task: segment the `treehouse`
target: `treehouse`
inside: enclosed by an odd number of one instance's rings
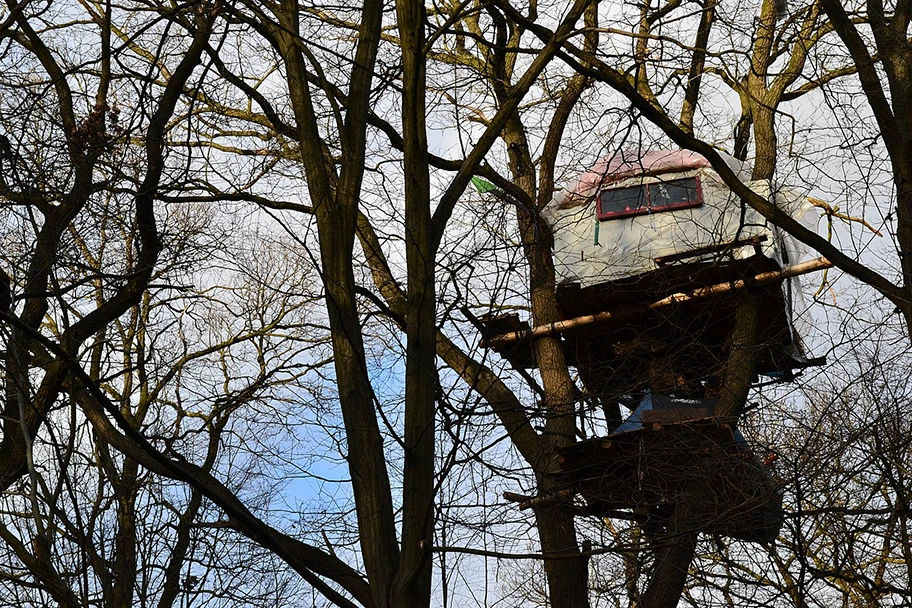
[[[646,533],[663,533],[681,506],[699,525],[700,531],[758,543],[775,539],[782,522],[781,495],[766,464],[755,455],[729,418],[717,418],[715,410],[733,341],[738,295],[749,289],[759,327],[752,343],[738,345],[752,350],[755,373],[787,381],[797,370],[823,361],[807,357],[801,336],[803,301],[799,275],[830,265],[822,259],[803,261],[804,249],[732,192],[703,156],[685,151],[655,151],[633,154],[616,154],[592,168],[555,196],[544,213],[553,230],[559,321],[533,327],[513,314],[481,319],[483,342],[519,368],[536,368],[534,340],[545,335],[559,337],[568,364],[576,368],[585,390],[582,399],[604,409],[609,434],[559,449],[558,462],[566,490],[550,496],[512,498],[530,507],[542,501],[571,501],[575,510],[600,517],[624,517],[639,521]],[[811,202],[767,181],[751,181],[747,165],[728,157],[727,164],[743,183],[810,229],[816,220]],[[621,419],[621,404],[633,411],[625,421]]]
[[[804,253],[800,244],[741,201],[700,154],[677,150],[614,155],[592,168],[556,195],[544,212],[554,234],[554,255],[560,322],[534,329],[514,315],[483,319],[485,343],[522,369],[536,367],[531,339],[542,334],[560,334],[568,363],[577,368],[589,394],[611,402],[625,395],[642,395],[645,391],[682,397],[716,398],[719,377],[729,351],[738,291],[747,286],[760,295],[762,315],[755,351],[757,373],[788,380],[797,369],[821,362],[807,357],[801,337],[803,302],[796,264]],[[730,168],[751,188],[806,225],[817,220],[809,201],[765,181],[749,181],[748,166],[727,156]]]

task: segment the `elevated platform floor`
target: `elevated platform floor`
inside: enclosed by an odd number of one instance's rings
[[[643,275],[597,285],[583,289],[574,284],[559,286],[557,296],[561,319],[571,325],[560,332],[567,362],[577,368],[592,393],[601,393],[603,386],[612,385],[617,394],[636,392],[648,388],[660,393],[699,394],[693,388],[718,374],[727,358],[730,337],[734,327],[734,313],[738,289],[702,298],[686,299],[656,308],[646,307],[673,294],[689,294],[708,287],[743,281],[749,284],[755,275],[780,269],[777,263],[763,256],[757,256],[723,263],[691,263],[671,265]],[[791,326],[789,297],[779,282],[749,287],[759,294],[763,315],[756,350],[757,373],[788,379],[795,370],[821,363],[800,357],[801,346],[795,342]],[[497,337],[512,332],[528,333],[529,325],[513,314],[482,319],[483,344],[488,345],[518,368],[536,368],[532,339],[529,335],[510,342],[498,342]],[[610,311],[611,319],[572,326],[572,320]]]
[[[690,518],[701,522],[699,531],[754,542],[769,542],[775,538],[782,523],[781,494],[767,468],[750,450],[732,425],[710,418],[668,422],[675,416],[699,415],[699,407],[689,412],[679,411],[671,416],[645,416],[641,428],[581,442],[560,450],[558,460],[569,487],[585,499],[587,512],[600,517],[617,515],[620,510],[632,510],[630,516],[660,533],[679,502],[686,499]]]

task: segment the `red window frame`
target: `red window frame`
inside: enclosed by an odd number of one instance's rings
[[[700,207],[703,203],[703,197],[700,176],[696,175],[692,177],[674,179],[661,182],[654,182],[626,188],[608,189],[601,191],[598,196],[597,212],[599,220],[610,220],[645,215],[651,213],[658,213]],[[657,206],[653,206],[650,192],[652,187],[665,183],[672,184],[676,182],[688,182],[694,180],[695,199],[690,201],[683,201]],[[602,198],[605,193],[615,190],[645,190],[646,205],[639,207],[606,212],[602,210]]]

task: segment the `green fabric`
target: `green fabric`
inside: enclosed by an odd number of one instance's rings
[[[479,193],[483,194],[497,190],[496,186],[479,177],[472,177],[471,181],[474,186]]]

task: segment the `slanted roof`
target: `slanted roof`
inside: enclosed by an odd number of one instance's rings
[[[616,435],[645,428],[652,423],[683,423],[711,418],[715,415],[716,399],[679,398],[647,392],[636,408],[624,422],[609,434]],[[748,443],[737,428],[732,427],[734,442],[738,447],[746,447]]]
[[[594,191],[600,187],[634,177],[655,175],[680,172],[710,167],[709,161],[703,155],[687,150],[635,150],[617,151],[602,159],[586,172],[580,175],[568,184],[563,191],[557,193],[552,202],[560,209],[576,207],[587,203]],[[720,153],[732,169],[743,179],[747,178],[746,164],[723,153]]]

